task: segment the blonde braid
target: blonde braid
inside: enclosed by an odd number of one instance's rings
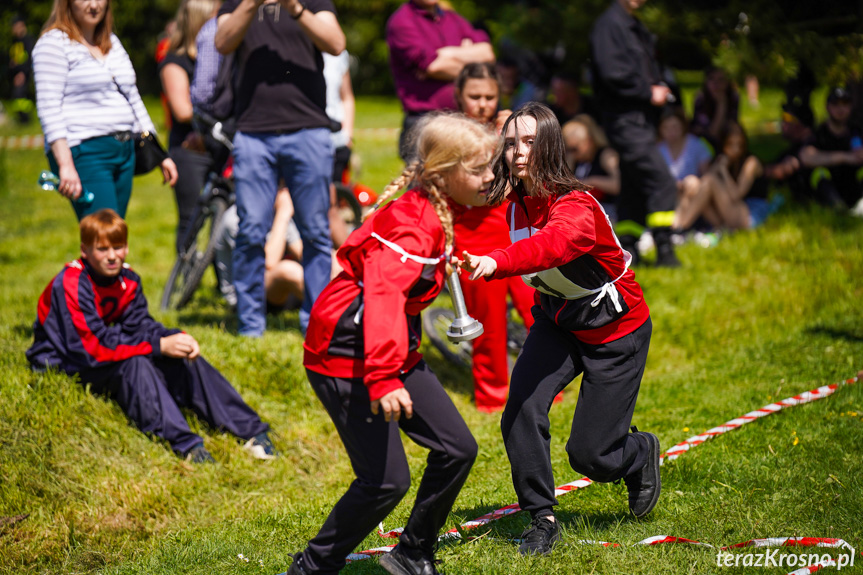
[[[405,167],[401,174],[390,182],[386,187],[376,202],[363,217],[363,222],[367,219],[397,192],[410,183],[420,169],[418,161],[415,161]]]
[[[423,187],[427,192],[431,203],[436,213],[445,232],[446,244],[445,252],[448,252],[454,241],[453,217],[446,200],[435,182],[431,181],[423,182]]]

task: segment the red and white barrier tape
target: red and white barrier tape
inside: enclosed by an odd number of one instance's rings
[[[784,538],[775,538],[755,539],[740,543],[720,548],[724,550],[747,547],[790,547],[794,546],[815,547],[822,547],[837,548],[842,547],[852,549],[850,545],[842,539],[834,538],[789,537]]]
[[[639,545],[652,546],[664,544],[686,544],[698,546],[703,546],[713,548],[714,546],[710,544],[684,538],[662,535],[652,536],[635,543],[634,545]]]
[[[802,568],[789,573],[786,575],[808,575],[816,572],[828,567],[837,567],[837,561],[831,558],[830,559],[823,561],[817,563],[817,564],[805,567]]]
[[[41,149],[44,145],[44,137],[40,134],[34,135],[8,136],[4,137],[0,136],[0,149],[17,150],[24,150]]]
[[[740,417],[731,420],[720,426],[712,428],[699,435],[694,436],[674,446],[661,455],[661,462],[675,459],[683,453],[700,444],[717,436],[738,428],[745,424],[779,411],[785,408],[812,402],[833,394],[843,384],[854,384],[857,380],[857,376],[843,382],[828,385],[767,405],[760,409],[748,413]]]
[[[787,408],[812,402],[833,395],[841,385],[850,385],[859,381],[857,376],[840,382],[828,385],[770,404],[694,436],[672,447],[660,456],[660,464],[673,460],[694,447],[755,420]],[[752,540],[720,549],[753,546],[810,546],[820,542],[817,546],[826,547],[850,546],[840,539],[810,538],[769,538]],[[439,539],[447,539],[460,536],[458,531],[477,528],[521,510],[517,503],[493,511],[445,532]],[[650,545],[673,543],[684,543],[713,547],[712,545],[682,538],[666,536],[654,536],[643,540],[635,544]],[[591,485],[593,481],[585,477],[555,488],[555,496],[559,497],[568,493]],[[348,556],[348,561],[357,561],[391,551],[395,545],[366,550]],[[828,566],[835,566],[836,562],[831,560],[820,566],[815,565],[798,570],[788,575],[801,575],[812,573]],[[404,528],[398,528],[384,533],[382,523],[378,534],[385,538],[398,538]],[[584,541],[582,542],[609,546],[619,546],[615,543]],[[829,545],[825,542],[839,541],[843,545]]]

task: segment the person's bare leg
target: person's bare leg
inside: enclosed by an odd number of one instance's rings
[[[335,186],[331,183],[330,188],[330,208],[328,213],[328,217],[330,226],[331,236],[334,248],[337,249],[342,245],[347,238],[349,234],[346,224],[340,215],[336,196]]]
[[[692,226],[695,221],[709,204],[713,193],[713,188],[717,185],[716,178],[709,174],[700,179],[693,177],[686,177],[683,182],[683,195],[675,212],[673,228],[677,230],[685,230]]]
[[[286,259],[281,261],[276,267],[266,272],[265,277],[265,289],[267,301],[271,304],[277,306],[284,305],[291,294],[302,300],[304,293],[304,278],[302,265],[298,262]]]
[[[720,221],[719,227],[733,230],[749,228],[749,212],[748,207],[744,201],[733,199],[731,191],[726,186],[718,185],[714,191],[712,199],[714,205]]]
[[[335,278],[335,277],[344,270],[339,262],[336,254],[336,250],[333,250],[332,255],[332,262],[331,279]]]

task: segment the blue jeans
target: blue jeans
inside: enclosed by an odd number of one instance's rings
[[[303,263],[305,279],[305,296],[300,312],[300,327],[305,334],[312,304],[330,280],[332,245],[328,221],[329,197],[333,159],[333,152],[328,129],[316,128],[286,134],[237,132],[234,141],[234,170],[239,228],[232,260],[233,274],[237,297],[238,330],[241,335],[261,336],[266,328],[266,305],[264,283],[265,262],[264,245],[274,217],[274,202],[280,179],[284,181],[290,191],[295,210],[294,219],[303,241]]]
[[[85,140],[80,144],[71,148],[71,154],[83,188],[94,194],[94,201],[89,204],[71,203],[79,221],[85,216],[104,208],[110,208],[124,218],[132,190],[135,163],[134,142],[130,139],[122,141],[110,135]],[[59,168],[53,153],[48,150],[47,157],[51,168],[55,173],[59,173]]]

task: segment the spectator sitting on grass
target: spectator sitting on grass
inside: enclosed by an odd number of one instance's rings
[[[580,114],[562,126],[562,133],[565,146],[567,164],[577,179],[590,188],[588,192],[596,198],[602,205],[612,222],[617,222],[616,199],[620,192],[619,155],[610,146],[603,130],[592,117],[586,114]]]
[[[193,337],[177,329],[168,329],[150,316],[139,276],[124,264],[128,251],[126,222],[112,210],[104,208],[80,221],[81,258],[70,263],[49,283],[39,300],[34,328],[34,343],[25,354],[33,370],[39,373],[53,368],[78,377],[81,384],[90,386],[92,391],[112,397],[139,429],[165,439],[176,453],[195,463],[213,462],[213,458],[204,446],[202,438],[191,431],[180,409],[187,406],[214,428],[227,431],[247,441],[244,446],[256,459],[273,459],[275,452],[268,435],[269,426],[249,407],[226,379],[200,356],[199,344]]]
[[[688,132],[688,123],[683,109],[678,106],[666,108],[662,115],[658,129],[660,140],[658,144],[659,150],[677,184],[678,194],[678,202],[682,202],[684,197],[691,197],[697,193],[701,183],[701,179],[708,169],[713,158],[712,152],[703,140]]]
[[[814,121],[812,112],[808,105],[794,99],[783,105],[781,120],[781,133],[788,146],[780,153],[775,161],[765,166],[764,170],[766,178],[781,185],[787,184],[795,200],[804,201],[815,199],[809,181],[813,170],[804,167],[800,159],[800,151],[812,137],[813,133],[812,125]]]
[[[855,213],[859,211],[859,215],[863,215],[863,205],[859,204],[863,190],[860,179],[863,174],[863,145],[860,132],[849,124],[852,108],[852,99],[850,94],[845,88],[833,88],[828,95],[826,106],[829,118],[817,128],[812,138],[800,151],[800,159],[804,166],[813,169],[811,184],[817,199],[823,203],[840,208],[856,208]]]
[[[297,227],[293,220],[294,208],[290,193],[286,187],[281,186],[276,195],[273,224],[267,236],[265,246],[265,269],[264,284],[266,300],[266,309],[268,314],[277,314],[284,310],[299,308],[304,296],[304,274],[302,263],[303,244]],[[235,204],[225,214],[221,235],[216,244],[215,264],[218,271],[219,289],[228,304],[233,307],[237,302],[233,282],[231,260],[239,225],[239,221]],[[334,277],[341,269],[334,257],[332,261],[333,270],[330,276]]]
[[[763,175],[762,163],[755,156],[749,153],[746,135],[742,127],[736,123],[731,123],[727,127],[720,141],[720,152],[699,185],[696,193],[683,196],[675,212],[673,228],[677,231],[684,231],[691,227],[698,217],[703,217],[713,228],[725,230],[750,229],[758,226],[766,219],[769,209],[767,198],[767,182]]]

